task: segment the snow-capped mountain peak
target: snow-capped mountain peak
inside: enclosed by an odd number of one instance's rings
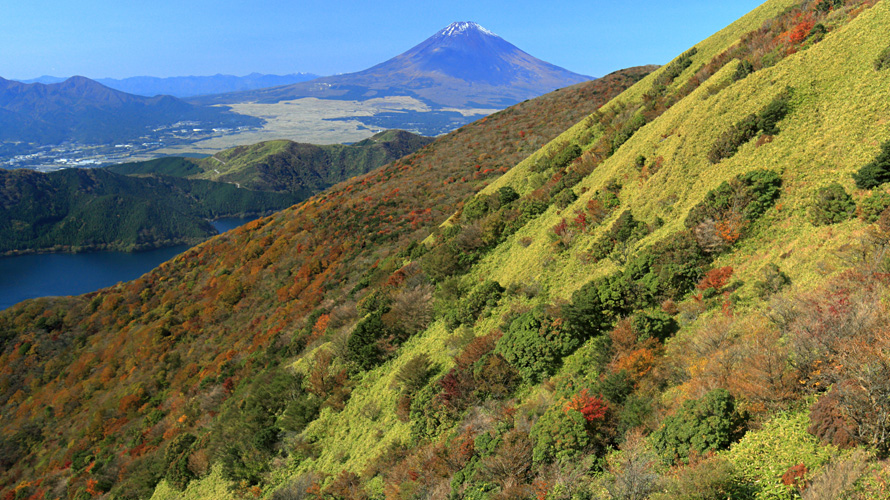
[[[456,22],[445,27],[412,48],[388,60],[360,72],[324,77],[307,82],[232,95],[247,102],[277,102],[305,97],[328,98],[342,100],[363,100],[391,96],[412,96],[432,106],[447,108],[498,109],[564,87],[589,80],[590,77],[574,73],[534,57],[474,22]],[[222,103],[219,99],[198,101]]]
[[[443,36],[456,36],[471,30],[477,31],[490,36],[497,36],[496,34],[474,22],[454,22],[438,33]]]

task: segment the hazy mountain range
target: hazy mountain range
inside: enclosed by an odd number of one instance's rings
[[[210,76],[190,76],[168,77],[137,76],[120,79],[108,78],[97,78],[96,81],[110,88],[132,94],[150,97],[160,95],[169,95],[181,98],[203,95],[241,91],[286,85],[311,80],[320,76],[309,73],[298,73],[283,75],[252,73],[244,76],[239,76],[219,74]],[[50,84],[63,82],[66,78],[62,78],[51,76],[42,76],[36,79],[26,80],[18,80],[24,83],[37,83]]]
[[[112,143],[120,140],[138,138],[154,129],[183,121],[200,123],[204,126],[217,126],[232,127],[263,124],[261,119],[235,114],[225,109],[192,104],[170,96],[143,97],[114,90],[86,77],[74,76],[60,83],[48,84],[35,83],[27,84],[0,78],[0,141],[18,141],[43,144],[52,144],[64,141],[77,141],[87,143]]]

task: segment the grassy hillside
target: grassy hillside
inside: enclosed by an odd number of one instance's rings
[[[159,176],[139,178],[125,176],[99,169],[67,169],[47,174],[26,170],[0,171],[0,253],[43,251],[85,251],[103,249],[136,250],[184,243],[196,243],[217,233],[208,220],[245,214],[263,214],[289,206],[300,200],[296,196],[285,193],[269,193],[240,189],[230,184]]]
[[[352,145],[331,145],[319,146],[288,141],[275,141],[224,151],[208,159],[203,160],[204,173],[196,177],[219,181],[238,183],[251,188],[265,190],[315,193],[351,177],[363,174],[416,151],[433,141],[433,139],[402,131],[393,130],[383,132]]]
[[[4,423],[0,452],[3,495],[15,489],[22,495],[79,496],[103,492],[116,498],[148,498],[175,461],[177,489],[196,477],[231,485],[232,470],[250,477],[243,487],[278,485],[286,476],[269,477],[280,442],[269,415],[288,413],[292,433],[322,413],[343,408],[360,377],[339,358],[317,358],[317,378],[308,392],[286,365],[332,336],[344,337],[359,318],[356,304],[421,249],[416,243],[456,210],[464,199],[647,74],[652,67],[628,70],[528,101],[446,135],[417,153],[339,185],[288,210],[254,222],[201,245],[136,281],[81,297],[27,301],[0,314],[0,390]],[[403,296],[402,306],[417,313],[405,328],[422,329],[428,317],[429,284]],[[291,394],[285,398],[274,396],[270,407],[264,396],[281,391]],[[200,434],[201,453],[186,453]],[[198,497],[214,494],[203,488]],[[255,415],[241,419],[242,410]],[[261,436],[256,440],[231,436]]]
[[[890,342],[887,310],[890,232],[890,137],[887,126],[890,6],[885,2],[772,0],[618,94],[645,70],[617,75],[520,105],[454,132],[416,153],[192,250],[136,281],[83,297],[25,302],[0,316],[3,485],[15,496],[103,496],[119,498],[659,498],[887,498],[890,446]]]
[[[727,59],[723,68],[706,66],[751,29],[764,25],[783,33],[809,21],[788,2],[771,2],[699,46],[690,64],[661,91],[672,65],[652,74],[588,122],[584,121],[493,183],[443,228],[419,264],[438,284],[435,309],[440,320],[401,347],[398,358],[363,376],[342,413],[323,413],[302,435],[317,446],[317,456],[301,457],[292,481],[312,481],[335,496],[360,485],[367,496],[531,497],[545,490],[553,499],[587,495],[626,498],[632,486],[670,498],[791,498],[796,484],[783,485],[781,476],[802,463],[801,477],[823,484],[838,475],[829,462],[862,469],[845,487],[857,480],[863,498],[879,498],[885,493],[874,485],[887,471],[831,446],[859,443],[881,456],[886,445],[873,433],[887,422],[863,400],[879,392],[884,349],[855,350],[880,330],[873,300],[885,293],[861,258],[874,240],[863,240],[864,221],[851,220],[822,228],[809,222],[819,188],[838,180],[862,202],[868,193],[854,191],[850,175],[877,155],[886,136],[883,120],[887,73],[875,72],[874,61],[885,47],[886,5],[863,11],[858,5],[821,14],[832,31],[819,42],[768,47],[767,55],[781,48],[782,58],[736,82],[732,78],[742,61]],[[775,100],[791,85],[790,110],[772,134],[751,138],[734,156],[712,164],[708,155],[727,129]],[[762,212],[708,202],[707,193],[742,184],[732,179],[765,169],[774,171],[782,191],[759,190]],[[691,432],[725,434],[722,441],[682,441],[694,424],[665,418],[708,398],[722,400],[727,431],[703,428]],[[845,168],[825,168],[825,136],[834,137],[836,150],[869,150]],[[837,359],[869,364],[868,384],[858,392],[844,385],[865,373],[819,366]],[[826,338],[834,315],[863,326],[856,340]],[[418,392],[398,380],[417,370],[411,361],[424,360],[429,384]],[[648,122],[611,152],[626,124],[646,112]],[[719,451],[717,456],[675,461],[673,453]],[[524,196],[504,205],[501,194],[506,187]],[[736,187],[730,200],[740,205],[751,195]],[[853,292],[850,280],[866,283],[866,292]],[[553,203],[535,219],[536,202]],[[763,456],[751,455],[757,446],[774,446]],[[847,390],[824,393],[833,382]],[[659,94],[676,105],[659,107]],[[722,222],[724,233],[704,231]],[[494,362],[513,367],[493,372]],[[860,275],[839,273],[852,265]],[[295,368],[313,373],[302,361]],[[605,452],[617,444],[623,452]]]
[[[198,166],[196,159],[181,157],[165,157],[141,162],[133,162],[107,166],[106,170],[123,175],[150,175],[154,174],[178,177],[187,177],[191,175],[199,174],[204,171]]]
[[[583,121],[489,186],[443,227],[419,263],[437,283],[437,322],[403,346],[397,359],[365,375],[341,414],[324,414],[303,433],[320,448],[317,457],[301,458],[298,470],[333,495],[360,484],[365,495],[496,498],[548,497],[661,498],[786,498],[859,492],[857,498],[882,498],[886,466],[865,456],[886,457],[884,378],[887,373],[882,314],[885,226],[862,220],[886,207],[884,192],[856,189],[851,175],[878,156],[886,140],[887,73],[874,68],[887,43],[884,33],[890,14],[886,3],[820,10],[818,3],[770,2],[635,86],[589,120]],[[714,150],[750,114],[765,116],[775,101],[788,107],[773,127],[763,125],[730,156],[712,161]],[[419,358],[434,372],[419,392],[400,381]],[[827,197],[822,189],[836,183],[853,198]],[[784,35],[810,34],[819,22],[827,29],[822,39]],[[746,60],[756,71],[734,79]],[[522,196],[505,205],[506,188]],[[409,418],[397,421],[400,407],[410,407]],[[397,411],[367,412],[374,403]],[[859,444],[866,453],[842,451]],[[839,469],[857,471],[841,479]]]

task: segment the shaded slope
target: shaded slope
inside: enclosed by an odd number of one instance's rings
[[[141,178],[128,177],[99,169],[67,169],[46,174],[27,170],[0,171],[0,253],[42,251],[87,251],[104,249],[137,250],[186,243],[195,243],[217,233],[207,220],[247,214],[263,214],[295,204],[300,198],[290,194],[267,193],[238,188],[231,184],[157,176]]]
[[[319,146],[289,141],[276,141],[224,151],[202,161],[204,173],[194,177],[227,182],[236,182],[251,189],[299,192],[318,192],[332,185],[354,176],[366,173],[394,160],[415,152],[430,143],[434,139],[402,131],[386,131],[352,145],[329,145]]]
[[[366,282],[362,275],[377,268],[396,269],[401,259],[393,257],[407,242],[424,236],[457,208],[461,200],[647,73],[651,67],[621,72],[521,104],[445,136],[414,155],[338,186],[293,208],[249,224],[195,248],[136,281],[84,297],[25,302],[0,315],[3,376],[3,416],[17,415],[4,422],[4,485],[15,485],[29,478],[44,478],[43,487],[69,497],[93,487],[112,488],[119,498],[147,497],[164,472],[164,450],[169,440],[187,430],[210,428],[229,391],[285,357],[298,353],[310,339],[301,329],[316,320],[305,316],[323,302],[344,301],[344,312],[353,306],[348,291]],[[94,457],[104,465],[85,468]],[[24,365],[41,367],[39,376]],[[34,352],[21,349],[26,342]]]

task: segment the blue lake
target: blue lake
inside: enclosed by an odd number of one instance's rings
[[[99,252],[76,254],[39,254],[5,257],[0,257],[0,311],[26,299],[48,296],[77,295],[94,291],[120,282],[135,279],[189,248],[186,244],[172,247],[140,252]],[[253,218],[229,218],[213,222],[214,227],[221,233],[253,220]]]

